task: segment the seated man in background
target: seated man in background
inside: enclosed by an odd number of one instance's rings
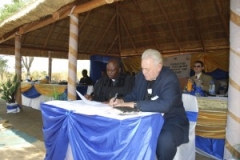
[[[122,73],[122,69],[120,60],[116,59],[110,59],[106,67],[106,70],[107,76],[104,76],[99,79],[94,86],[94,91],[92,95],[85,95],[86,98],[90,100],[93,100],[103,102],[108,102],[109,100],[110,99],[115,96],[116,92],[118,94],[117,97],[121,98],[131,91],[133,86],[134,86],[134,77],[130,75],[126,75]]]
[[[86,69],[83,69],[82,72],[82,76],[84,76],[80,79],[79,84],[86,85],[92,85],[92,79],[89,77]]]
[[[206,92],[210,91],[209,90],[209,83],[214,80],[213,79],[211,76],[204,74],[204,65],[202,61],[195,61],[194,64],[194,69],[195,75],[189,78],[193,81],[191,82],[196,82],[196,80],[201,80],[202,85],[201,86],[202,90]]]

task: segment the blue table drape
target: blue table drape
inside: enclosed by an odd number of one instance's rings
[[[36,89],[33,85],[30,89],[22,93],[25,97],[33,99],[34,98],[36,98],[42,95],[36,90]],[[81,94],[85,95],[87,91],[88,86],[78,85],[76,86],[76,90],[80,92]],[[59,96],[60,101],[61,100],[67,100],[67,88],[62,95],[61,93]],[[77,99],[79,100],[80,99],[77,95]]]
[[[22,93],[25,97],[30,98],[36,98],[40,96],[41,94],[36,90],[34,86],[33,85],[30,89],[25,92]]]
[[[208,138],[203,137],[199,136],[196,136],[196,147],[200,149],[201,151],[206,153],[216,158],[217,159],[223,159],[224,150],[225,140],[225,139]]]
[[[164,121],[161,114],[154,114],[146,116],[142,116],[121,120],[104,117],[96,115],[86,115],[77,113],[43,103],[42,102],[41,108],[43,123],[43,131],[46,150],[46,155],[45,160],[64,160],[67,151],[68,143],[71,146],[74,160],[133,160],[137,159],[146,160],[155,160],[155,154],[158,136],[162,127]]]

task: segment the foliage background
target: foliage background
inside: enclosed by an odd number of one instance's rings
[[[0,22],[1,22],[5,19],[9,17],[23,8],[28,4],[34,2],[34,0],[12,0],[12,3],[3,5],[3,7],[0,7]]]

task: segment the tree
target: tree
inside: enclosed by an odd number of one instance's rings
[[[34,0],[12,0],[13,3],[9,4],[5,4],[3,8],[0,8],[0,22],[1,22],[9,17],[15,13],[19,11],[26,6],[32,2],[36,1]]]
[[[3,59],[0,55],[0,72],[1,80],[3,80],[3,76],[5,72],[6,74],[8,67],[7,62],[9,61],[7,59]]]
[[[26,57],[22,57],[22,63],[23,65],[26,69],[27,73],[26,77],[29,78],[30,76],[30,71],[32,64],[32,63],[34,59],[34,57],[28,57],[24,56]]]

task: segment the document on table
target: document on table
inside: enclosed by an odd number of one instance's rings
[[[103,104],[101,102],[91,101],[85,98],[81,93],[76,90],[76,91],[78,95],[82,100],[84,103],[91,105],[98,105]]]

